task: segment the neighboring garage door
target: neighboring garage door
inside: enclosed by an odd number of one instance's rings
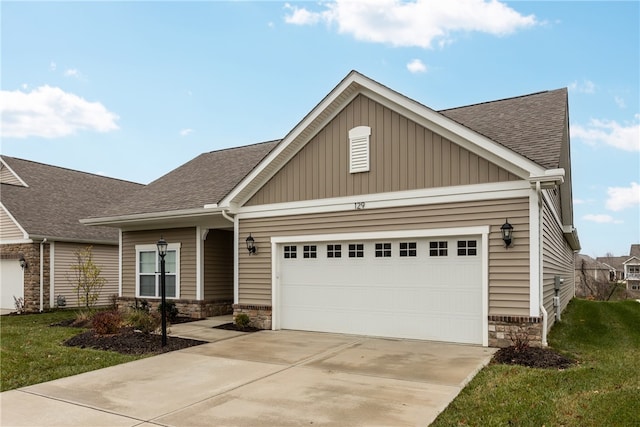
[[[14,259],[0,259],[0,308],[3,310],[8,310],[15,311],[16,307],[14,298],[24,298],[23,283],[23,274],[18,260]]]
[[[283,329],[318,331],[479,344],[483,343],[482,253],[481,236],[407,238],[352,241],[286,243],[278,245],[279,309],[279,326]]]

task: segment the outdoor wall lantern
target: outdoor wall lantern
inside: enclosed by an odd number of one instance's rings
[[[247,249],[249,253],[249,255],[255,254],[256,252],[255,240],[253,238],[250,233],[249,237],[247,237],[246,242]]]
[[[167,343],[167,334],[166,311],[166,282],[165,259],[167,252],[168,245],[166,241],[162,237],[157,243],[158,254],[160,258],[161,274],[160,278],[161,280],[161,313],[162,343],[162,347],[165,347]]]
[[[507,248],[511,245],[513,238],[513,226],[508,222],[507,218],[505,222],[501,227],[502,239],[503,240],[505,244],[505,248]]]
[[[23,255],[21,255],[19,259],[19,264],[20,266],[23,270],[28,267],[28,265]]]

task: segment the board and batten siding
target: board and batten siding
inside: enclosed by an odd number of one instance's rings
[[[544,306],[549,316],[548,328],[550,328],[555,321],[555,315],[556,309],[553,305],[553,298],[555,295],[555,276],[558,275],[565,281],[561,286],[560,295],[560,305],[559,310],[563,311],[575,293],[575,259],[573,251],[564,237],[563,231],[546,199],[543,206],[543,297]]]
[[[181,243],[180,254],[180,299],[196,299],[196,242],[198,238],[195,227],[186,228],[137,231],[126,231],[122,233],[122,297],[136,297],[136,245],[155,245],[162,236],[169,244],[176,243]]]
[[[54,292],[53,296],[54,306],[57,302],[57,298],[60,294],[66,298],[66,307],[79,307],[84,306],[84,302],[78,299],[76,274],[72,267],[78,264],[78,251],[83,251],[86,247],[91,247],[91,251],[93,263],[100,268],[100,276],[106,280],[105,284],[100,291],[96,306],[106,306],[113,302],[112,297],[118,294],[118,258],[119,254],[118,247],[114,245],[94,245],[60,242],[53,242],[54,247],[53,280]]]
[[[204,300],[227,300],[232,301],[234,296],[233,290],[234,266],[233,248],[234,238],[233,231],[213,229],[208,232],[204,245]]]
[[[449,186],[501,182],[520,179],[512,174],[363,95],[359,95],[321,130],[245,204],[246,206],[368,194]],[[349,169],[349,146],[348,131],[357,126],[370,126],[370,172],[350,174]]]
[[[24,236],[21,230],[9,216],[4,209],[0,208],[0,242],[7,241],[23,240]]]
[[[489,315],[529,315],[529,200],[524,198],[452,203],[424,206],[416,206],[288,216],[240,220],[240,236],[248,236],[251,232],[257,247],[257,254],[249,256],[244,248],[238,248],[239,270],[239,304],[271,305],[271,236],[330,234],[471,227],[490,225],[489,246]],[[513,248],[505,249],[501,236],[500,228],[506,216],[515,229]]]

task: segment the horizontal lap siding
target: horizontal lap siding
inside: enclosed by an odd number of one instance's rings
[[[555,309],[553,306],[553,298],[555,295],[555,276],[558,275],[564,279],[560,293],[561,309],[564,309],[574,295],[575,289],[575,276],[574,253],[566,241],[561,227],[552,212],[551,208],[545,200],[543,211],[543,294],[544,307],[549,314],[549,328],[555,321]]]
[[[176,243],[181,243],[180,256],[180,299],[196,299],[196,228],[191,228],[157,230],[133,231],[123,232],[122,241],[122,270],[123,297],[135,297],[136,275],[136,256],[135,245],[150,244],[155,245],[162,236],[169,244]]]
[[[246,206],[408,190],[517,180],[514,175],[389,109],[360,94],[347,107],[316,135],[259,191],[247,202]],[[370,147],[370,172],[349,174],[348,131],[359,125],[371,126]]]
[[[24,236],[22,232],[19,228],[14,222],[6,213],[4,209],[0,208],[0,241],[20,240],[24,238]]]
[[[247,236],[251,233],[256,242],[258,253],[250,256],[239,247],[239,302],[245,304],[271,304],[271,236],[327,234],[469,227],[490,225],[489,258],[489,284],[490,314],[529,315],[529,233],[528,198],[506,200],[495,200],[488,202],[464,202],[435,205],[342,212],[257,219],[240,219],[240,236]],[[513,248],[505,249],[501,237],[500,227],[506,216],[515,229]]]
[[[218,300],[233,300],[233,294],[233,232],[221,230],[210,230],[205,241],[204,256],[204,299],[209,300],[213,299]]]
[[[54,242],[54,304],[56,304],[56,299],[60,294],[66,298],[66,307],[77,307],[85,304],[79,301],[76,289],[77,281],[75,273],[72,269],[72,266],[78,265],[77,251],[85,249],[88,245],[58,242]],[[96,304],[102,306],[112,304],[112,295],[118,295],[118,247],[106,245],[93,245],[91,251],[94,264],[100,268],[100,277],[104,278],[106,281],[99,294],[99,298]]]

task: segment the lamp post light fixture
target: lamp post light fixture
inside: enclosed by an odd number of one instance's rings
[[[505,248],[509,248],[512,242],[513,238],[513,227],[508,221],[508,219],[506,219],[504,224],[501,226],[502,240],[503,240],[505,244]]]
[[[167,336],[166,313],[166,280],[165,261],[165,257],[167,253],[167,249],[168,245],[166,241],[162,237],[157,243],[158,255],[160,256],[161,276],[161,313],[162,343],[162,347],[165,347],[167,344]]]
[[[19,259],[19,264],[22,270],[23,270],[28,267],[28,265],[23,255],[21,255]]]
[[[247,249],[249,253],[249,255],[255,254],[256,252],[255,240],[253,238],[250,233],[249,237],[247,237],[246,242]]]

